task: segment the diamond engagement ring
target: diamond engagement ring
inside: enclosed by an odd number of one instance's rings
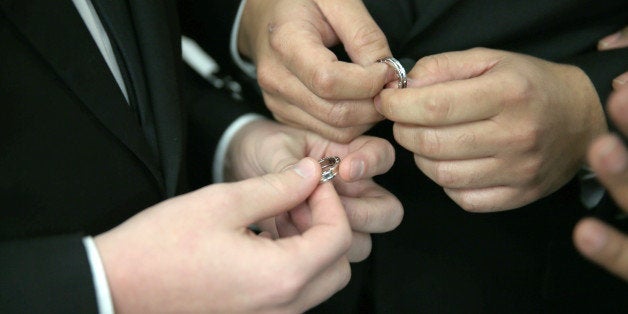
[[[396,58],[392,57],[389,57],[378,60],[378,62],[383,63],[385,63],[392,67],[395,71],[397,75],[398,81],[397,87],[401,89],[406,88],[407,86],[407,75],[405,70],[403,66]]]
[[[332,156],[330,157],[325,157],[319,160],[319,164],[321,165],[322,173],[320,183],[323,183],[331,180],[337,175],[336,168],[340,164],[341,160],[338,156]]]

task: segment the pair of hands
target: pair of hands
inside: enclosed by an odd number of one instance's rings
[[[393,120],[395,140],[414,154],[417,167],[443,188],[450,197],[464,209],[476,212],[500,211],[522,206],[556,191],[573,177],[584,161],[586,147],[592,138],[606,131],[606,122],[596,91],[587,76],[577,67],[548,62],[525,55],[487,49],[477,49],[439,54],[421,59],[408,74],[408,89],[382,89],[385,84],[395,80],[393,70],[374,61],[391,54],[384,35],[359,0],[336,1],[324,0],[248,0],[242,21],[239,42],[240,51],[256,63],[265,101],[277,120],[308,129],[338,141],[347,141],[364,132],[379,120]],[[342,42],[353,63],[340,62],[328,47]]]
[[[265,120],[250,122],[237,133],[230,144],[228,176],[231,180],[245,180],[233,183],[217,184],[163,202],[145,210],[121,225],[94,238],[105,268],[116,312],[303,312],[328,298],[347,284],[350,277],[349,262],[362,260],[370,254],[371,244],[370,233],[390,231],[399,224],[403,215],[402,206],[393,195],[373,182],[371,178],[388,170],[394,162],[394,150],[386,140],[370,137],[359,137],[346,144],[334,143],[310,132]],[[333,183],[319,184],[322,169],[316,160],[324,156],[339,156],[343,158]],[[264,231],[258,235],[247,228],[256,222]]]

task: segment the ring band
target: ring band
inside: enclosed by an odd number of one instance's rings
[[[407,86],[407,75],[404,67],[403,66],[396,58],[392,57],[387,57],[379,60],[378,61],[378,62],[383,63],[385,63],[392,67],[395,71],[397,75],[398,81],[397,87],[401,89],[406,88]]]
[[[321,165],[322,173],[320,183],[323,183],[331,180],[337,175],[336,168],[340,164],[341,160],[338,156],[332,156],[330,157],[325,157],[319,160],[319,164]]]

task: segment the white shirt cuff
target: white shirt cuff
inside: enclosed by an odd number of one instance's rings
[[[83,237],[83,242],[91,269],[96,295],[98,310],[100,314],[114,314],[114,309],[105,271],[97,248],[91,236]]]
[[[213,182],[216,183],[224,182],[224,163],[226,156],[228,147],[232,139],[237,132],[243,127],[250,122],[266,118],[261,115],[252,113],[250,113],[242,116],[235,120],[225,131],[221,137],[215,152],[213,164]]]
[[[244,60],[241,56],[238,50],[237,43],[238,36],[240,23],[242,18],[243,11],[246,4],[246,0],[242,0],[239,7],[232,29],[230,40],[230,49],[232,58],[238,67],[247,75],[252,78],[256,78],[256,69],[255,65],[251,63]]]

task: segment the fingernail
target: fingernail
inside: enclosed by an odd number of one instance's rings
[[[363,161],[361,160],[353,160],[351,161],[350,172],[350,179],[353,180],[360,179],[364,173],[365,166]]]
[[[601,145],[600,151],[600,155],[603,161],[603,168],[611,174],[619,174],[625,171],[627,162],[625,152],[622,151],[621,146],[622,145],[620,141],[617,137],[613,136],[604,141],[603,145]]]
[[[600,40],[598,44],[600,48],[607,48],[616,42],[620,38],[621,34],[620,32],[616,32],[616,33],[609,35]]]
[[[582,249],[589,254],[594,254],[602,250],[606,246],[608,239],[608,235],[606,229],[596,222],[588,225],[588,227],[582,232],[581,236],[581,240],[583,245]]]
[[[301,161],[289,168],[303,178],[309,178],[315,175],[314,173],[314,169],[311,165],[309,161],[306,159],[302,159]]]

